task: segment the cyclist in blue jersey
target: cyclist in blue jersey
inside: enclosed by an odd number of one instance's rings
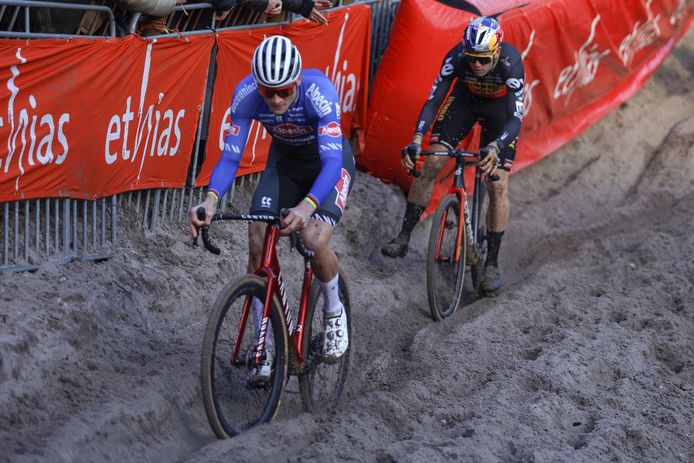
[[[282,223],[282,235],[301,230],[301,239],[315,254],[312,265],[324,293],[324,357],[327,362],[335,361],[345,353],[349,344],[345,313],[339,299],[338,284],[338,258],[328,245],[334,229],[341,218],[355,173],[355,164],[350,145],[341,132],[339,99],[335,87],[325,74],[315,69],[302,70],[300,52],[287,37],[275,35],[264,39],[254,52],[250,74],[238,84],[232,98],[230,112],[231,124],[221,157],[212,173],[205,201],[189,210],[190,229],[195,238],[198,227],[209,225],[220,198],[229,189],[235,178],[248,135],[252,120],[258,120],[272,137],[266,166],[255,192],[250,210],[253,214],[279,214],[281,209],[287,208],[291,211]],[[266,224],[262,221],[249,224],[249,248],[248,273],[254,273],[259,266]],[[257,371],[251,371],[259,382],[270,378],[272,359],[272,340],[268,339],[268,358]],[[259,330],[264,301],[253,299],[254,327]],[[208,213],[205,221],[198,220],[195,212],[202,205]]]
[[[498,263],[498,256],[501,240],[509,221],[508,179],[515,155],[524,109],[524,70],[521,54],[512,44],[503,41],[502,27],[492,17],[481,17],[474,20],[466,27],[462,42],[453,47],[444,58],[440,72],[421,111],[412,140],[405,150],[408,155],[402,158],[402,165],[409,170],[414,166],[411,157],[416,159],[421,151],[421,141],[434,121],[429,148],[434,151],[453,150],[478,121],[482,122],[480,167],[488,175],[494,173],[500,179],[489,182],[489,210],[487,215],[488,237],[488,253],[481,287],[485,292],[492,293],[502,287]],[[428,157],[425,162],[422,176],[415,179],[411,187],[400,234],[382,248],[382,254],[391,257],[401,257],[406,254],[410,235],[431,198],[435,178],[447,158]]]

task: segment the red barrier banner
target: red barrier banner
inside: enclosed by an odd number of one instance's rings
[[[136,189],[183,186],[196,133],[213,39],[209,35],[180,38],[166,38],[147,41],[136,36],[99,40],[79,39],[0,40],[0,144],[0,201],[57,196],[91,199]]]
[[[214,89],[205,161],[196,180],[197,185],[208,185],[211,172],[220,157],[227,131],[230,127],[230,104],[232,95],[237,83],[250,73],[250,61],[255,49],[266,36],[277,34],[287,36],[299,48],[304,69],[317,68],[326,74],[333,82],[340,98],[342,113],[341,119],[343,133],[349,137],[353,129],[364,127],[365,123],[369,70],[370,30],[370,7],[363,5],[354,5],[329,12],[326,16],[330,24],[324,26],[304,20],[287,25],[255,29],[227,31],[218,34],[217,74]],[[269,145],[270,136],[258,122],[253,121],[237,176],[264,170]]]
[[[367,124],[365,152],[357,159],[360,168],[408,190],[411,180],[400,164],[400,149],[410,141],[419,112],[429,93],[444,56],[460,40],[465,27],[475,15],[470,12],[477,2],[483,14],[496,15],[504,30],[504,41],[512,43],[522,52],[525,69],[525,111],[514,167],[516,171],[542,158],[573,138],[635,93],[663,60],[692,21],[693,7],[687,0],[622,0],[618,2],[603,0],[584,0],[467,2],[418,0],[403,0],[394,24],[389,48],[384,56],[373,86]],[[437,177],[438,183],[430,209],[450,185],[450,164]],[[472,150],[477,146],[471,135],[461,143]],[[465,4],[465,9],[451,6]]]

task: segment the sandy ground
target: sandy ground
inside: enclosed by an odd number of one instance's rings
[[[334,243],[352,287],[355,327],[355,356],[344,400],[338,409],[315,414],[302,413],[295,383],[290,381],[282,410],[273,422],[233,440],[217,441],[208,425],[202,403],[198,376],[201,341],[207,312],[225,280],[245,270],[245,229],[240,225],[221,225],[213,231],[225,250],[222,259],[191,247],[183,224],[175,224],[147,237],[136,231],[124,237],[123,248],[107,263],[79,262],[29,273],[0,276],[0,461],[290,461],[428,462],[443,461],[645,461],[694,461],[694,158],[694,28],[635,97],[555,154],[511,177],[512,220],[500,253],[506,286],[499,296],[471,303],[443,323],[433,323],[428,314],[424,274],[428,220],[414,232],[413,249],[404,259],[390,260],[380,255],[379,248],[397,229],[405,201],[398,189],[360,174]],[[300,260],[284,252],[288,268],[300,268]]]

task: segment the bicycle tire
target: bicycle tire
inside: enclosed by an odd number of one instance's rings
[[[466,228],[462,226],[462,234],[459,242],[458,235],[459,222],[464,219],[460,216],[459,199],[454,195],[447,195],[442,200],[437,208],[432,222],[427,255],[427,284],[428,300],[432,317],[436,321],[442,320],[453,314],[458,308],[462,300],[465,272],[465,250]],[[460,246],[460,259],[456,262],[454,258],[456,250]]]
[[[271,420],[275,415],[279,407],[287,377],[288,365],[288,336],[284,315],[278,298],[274,294],[270,314],[269,334],[273,337],[275,354],[274,369],[268,385],[264,388],[250,388],[247,383],[249,352],[253,352],[256,336],[251,321],[252,314],[248,315],[239,357],[245,361],[243,365],[231,365],[231,357],[234,343],[238,334],[243,303],[247,296],[252,296],[264,300],[267,288],[267,280],[258,276],[249,274],[240,277],[226,285],[217,298],[208,319],[202,347],[201,382],[204,406],[210,424],[216,436],[221,439],[231,437]]]
[[[299,375],[299,386],[304,409],[309,412],[313,412],[337,406],[340,400],[349,372],[350,362],[354,341],[352,326],[351,307],[348,284],[344,274],[339,272],[339,290],[340,298],[347,315],[347,326],[349,338],[349,348],[337,362],[329,364],[322,362],[323,327],[322,300],[323,296],[320,290],[319,282],[315,279],[312,284],[307,312],[306,324],[303,341],[304,364]]]
[[[478,218],[479,223],[472,225],[473,229],[477,225],[477,240],[474,244],[478,258],[476,263],[470,267],[471,284],[476,297],[478,297],[482,294],[481,285],[484,274],[484,267],[487,255],[487,233],[486,218],[488,205],[488,201],[486,184],[480,184],[480,212]]]

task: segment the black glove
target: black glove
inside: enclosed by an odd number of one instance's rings
[[[421,145],[417,143],[410,143],[406,148],[405,146],[404,152],[409,156],[413,163],[414,162],[415,162],[416,157],[421,153]]]

